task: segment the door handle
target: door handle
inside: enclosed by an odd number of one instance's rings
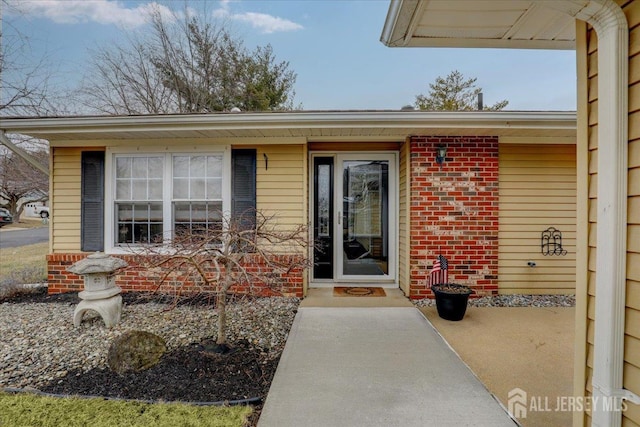
[[[341,212],[338,212],[338,225],[341,225],[341,220],[342,216]]]

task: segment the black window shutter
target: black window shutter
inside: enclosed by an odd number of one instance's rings
[[[87,151],[82,152],[81,163],[81,251],[104,251],[104,177],[105,153],[101,151]]]
[[[256,221],[256,149],[232,149],[232,215],[234,220],[238,221],[243,229],[251,229],[255,227]]]

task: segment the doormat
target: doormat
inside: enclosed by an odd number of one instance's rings
[[[385,297],[386,294],[383,288],[379,287],[333,287],[333,296],[342,297]]]

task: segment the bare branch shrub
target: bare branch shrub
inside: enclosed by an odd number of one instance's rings
[[[185,294],[213,292],[218,312],[216,345],[220,347],[226,347],[226,312],[227,294],[279,294],[292,278],[300,275],[305,268],[309,267],[308,249],[308,229],[303,224],[288,229],[277,223],[274,216],[259,211],[233,218],[220,214],[221,221],[206,228],[187,228],[175,231],[173,239],[168,243],[153,245],[137,250],[135,263],[148,269],[148,277],[155,281],[155,292],[172,292],[177,298]]]

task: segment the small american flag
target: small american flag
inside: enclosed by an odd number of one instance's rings
[[[434,262],[433,266],[428,278],[428,286],[429,288],[433,285],[445,283],[448,283],[448,263],[447,258],[440,254]]]

